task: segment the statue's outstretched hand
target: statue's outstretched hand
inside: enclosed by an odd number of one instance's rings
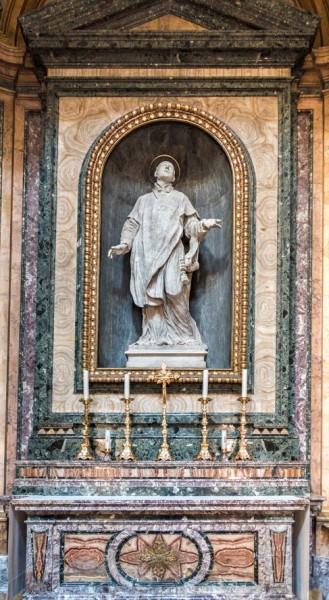
[[[216,228],[221,228],[221,220],[219,219],[215,219],[211,218],[209,219],[202,219],[202,225],[207,229]]]
[[[115,246],[111,247],[108,253],[108,256],[111,260],[114,256],[118,255],[121,255],[127,253],[129,249],[127,244],[122,244]]]

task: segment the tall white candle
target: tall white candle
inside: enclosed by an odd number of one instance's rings
[[[222,450],[226,450],[227,448],[227,431],[226,429],[222,429],[221,436],[221,448]]]
[[[106,430],[105,433],[105,448],[106,450],[110,450],[111,448],[111,432],[110,430]]]
[[[124,376],[124,398],[127,399],[130,397],[130,374],[128,373],[127,372]]]
[[[203,398],[207,398],[208,396],[208,369],[204,369],[203,372],[203,381],[202,394]]]
[[[242,397],[247,397],[247,387],[248,373],[247,369],[242,369],[242,394],[241,392]]]
[[[89,374],[88,370],[84,369],[83,372],[83,389],[84,399],[88,399],[89,397]]]

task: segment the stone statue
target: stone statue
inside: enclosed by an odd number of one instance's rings
[[[222,226],[219,219],[200,219],[195,209],[186,195],[173,187],[177,170],[179,174],[179,165],[172,157],[164,156],[154,160],[152,165],[158,161],[154,174],[155,182],[153,191],[138,198],[122,229],[120,244],[111,248],[108,254],[110,258],[131,251],[131,280],[130,287],[134,303],[143,309],[143,327],[142,336],[133,346],[161,347],[166,346],[196,346],[206,348],[202,341],[196,324],[189,312],[189,301],[191,277],[193,272],[199,268],[198,258],[199,244],[210,229]],[[188,253],[184,250],[183,236],[189,240]]]

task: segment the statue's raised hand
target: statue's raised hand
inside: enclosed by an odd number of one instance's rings
[[[114,256],[118,255],[121,255],[127,253],[129,250],[128,244],[119,244],[119,245],[111,247],[108,253],[108,256],[111,260]]]
[[[216,228],[221,228],[221,220],[219,219],[209,218],[211,219],[202,219],[202,225],[207,229]]]

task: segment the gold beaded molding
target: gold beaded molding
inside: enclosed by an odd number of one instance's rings
[[[185,104],[165,103],[157,103],[141,107],[124,115],[111,125],[98,141],[91,154],[87,170],[85,193],[85,252],[84,275],[83,326],[83,350],[82,354],[83,368],[89,369],[91,381],[106,382],[121,382],[126,369],[102,368],[97,367],[98,327],[98,296],[99,282],[101,193],[103,169],[114,147],[127,135],[146,124],[161,121],[173,121],[186,122],[203,130],[213,137],[224,150],[230,162],[233,174],[234,188],[233,275],[232,300],[232,364],[229,370],[210,370],[210,382],[219,383],[241,383],[241,369],[247,367],[248,309],[249,218],[249,197],[250,191],[249,174],[245,150],[232,132],[222,121],[202,110]],[[202,370],[181,369],[180,374],[180,382],[199,382],[202,377]],[[143,369],[130,370],[134,382],[146,382],[150,371]]]

